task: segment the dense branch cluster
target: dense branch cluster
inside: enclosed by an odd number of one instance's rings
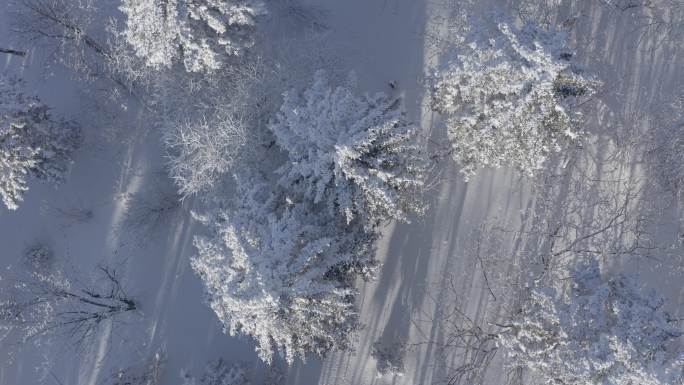
[[[179,193],[183,196],[195,194],[208,190],[223,176],[229,173],[239,159],[240,152],[246,141],[248,123],[239,115],[223,113],[208,120],[204,118],[197,122],[186,122],[165,130],[164,140],[168,151],[170,155],[168,164],[169,172],[178,187]]]

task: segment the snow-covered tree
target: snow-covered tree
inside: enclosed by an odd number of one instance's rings
[[[48,107],[36,98],[24,95],[21,90],[21,82],[15,79],[0,77],[0,195],[6,207],[10,209],[17,209],[23,199],[23,195],[28,189],[28,178],[32,176],[50,183],[61,183],[70,167],[72,154],[80,142],[80,131],[76,123],[52,119]]]
[[[375,261],[367,234],[358,225],[356,229],[339,230],[333,218],[323,215],[317,206],[302,201],[294,202],[284,194],[270,193],[268,185],[252,182],[238,189],[236,196],[241,197],[234,210],[219,209],[200,219],[212,229],[212,236],[196,238],[195,243],[199,255],[192,261],[192,268],[199,274],[205,285],[209,304],[224,325],[227,333],[246,335],[256,339],[259,356],[270,364],[274,353],[282,354],[290,364],[296,357],[303,358],[309,351],[323,356],[331,350],[348,348],[350,337],[359,326],[354,301],[355,292],[351,287],[351,278],[355,272],[370,274],[374,267]]]
[[[373,96],[356,97],[348,87],[333,87],[324,72],[320,71],[315,74],[313,84],[300,96],[294,91],[287,93],[283,104],[274,122],[269,127],[276,138],[276,143],[287,153],[289,161],[277,171],[282,176],[279,183],[289,191],[296,191],[303,198],[323,205],[332,217],[343,216],[349,224],[357,217],[374,227],[378,221],[393,219],[406,221],[408,212],[419,211],[421,207],[414,194],[422,184],[421,178],[423,171],[419,150],[415,142],[417,131],[416,127],[408,122],[399,105],[400,101],[380,93]]]
[[[186,70],[192,72],[214,71],[222,67],[227,57],[240,55],[254,44],[254,32],[258,18],[266,14],[265,2],[257,0],[123,0],[120,10],[126,15],[126,24],[123,33],[126,40],[133,48],[136,55],[142,58],[148,66],[155,69],[168,68],[177,62],[182,62]]]
[[[651,385],[684,384],[683,366],[684,354],[677,351],[673,343],[682,333],[672,325],[670,316],[663,310],[664,300],[654,292],[644,294],[632,279],[622,275],[610,278],[602,276],[596,259],[588,262],[578,264],[571,270],[568,290],[558,291],[550,287],[535,287],[519,314],[515,316],[507,331],[501,333],[499,342],[515,364],[530,369],[549,384],[580,385],[629,385],[634,384]]]
[[[432,108],[445,116],[451,148],[450,152],[466,179],[474,175],[479,168],[513,166],[526,175],[534,175],[551,153],[566,149],[580,134],[581,115],[577,108],[578,101],[590,98],[599,84],[584,75],[580,69],[571,62],[572,53],[564,47],[564,36],[561,32],[542,29],[530,24],[518,29],[500,21],[495,28],[475,30],[467,39],[454,61],[435,75],[432,93]]]
[[[219,360],[209,363],[206,368],[204,373],[201,377],[197,378],[193,376],[185,370],[181,371],[181,378],[183,381],[182,385],[249,385],[250,383],[246,368],[236,363],[229,365],[222,359]]]

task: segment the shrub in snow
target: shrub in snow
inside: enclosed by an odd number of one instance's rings
[[[461,172],[467,180],[481,167],[513,166],[529,176],[540,168],[550,154],[567,148],[579,135],[580,115],[574,107],[578,98],[587,98],[594,94],[598,82],[588,79],[570,60],[572,54],[563,48],[563,35],[555,31],[546,31],[529,24],[518,30],[501,21],[493,31],[476,31],[469,37],[456,59],[444,70],[436,74],[432,94],[432,108],[445,116],[452,156],[461,168]]]
[[[269,127],[276,139],[276,143],[287,153],[289,161],[277,171],[282,176],[279,183],[290,191],[295,191],[303,198],[324,206],[332,217],[340,215],[349,223],[357,217],[374,226],[377,222],[392,219],[407,220],[407,212],[420,210],[420,205],[413,193],[422,185],[420,153],[414,142],[418,130],[407,121],[399,105],[399,100],[380,94],[373,96],[356,97],[347,87],[332,87],[324,72],[318,71],[315,76],[313,83],[301,96],[293,91],[285,95],[285,100],[275,120]]]
[[[379,375],[392,375],[403,376],[404,370],[404,356],[406,352],[406,348],[403,343],[384,344],[378,341],[373,346],[371,354],[376,360],[377,370]]]
[[[48,247],[41,243],[37,242],[27,248],[24,253],[25,257],[25,262],[28,268],[32,271],[47,271],[51,265],[53,257],[52,252]]]
[[[126,25],[122,35],[133,48],[136,55],[142,58],[148,66],[157,69],[170,67],[176,62],[182,61],[186,71],[195,72],[213,71],[222,67],[226,57],[239,55],[253,45],[253,36],[258,17],[266,14],[265,4],[260,0],[124,0],[120,8],[126,17]]]
[[[671,325],[669,316],[662,308],[664,300],[654,293],[642,294],[634,281],[624,276],[607,279],[602,276],[596,261],[579,264],[571,271],[570,285],[566,293],[560,293],[549,287],[533,289],[529,300],[514,320],[507,332],[501,334],[500,344],[507,349],[509,356],[518,365],[529,368],[539,375],[549,384],[584,385],[624,385],[635,384],[648,385],[683,384],[684,380],[682,373],[684,354],[672,350],[674,340],[681,336],[681,332]]]
[[[23,199],[23,195],[28,189],[28,177],[33,176],[51,183],[62,182],[70,166],[72,154],[80,142],[80,129],[72,122],[53,120],[49,113],[48,107],[41,103],[37,98],[25,96],[21,91],[21,81],[0,77],[0,195],[7,209],[17,209]]]
[[[251,383],[248,379],[247,370],[240,365],[236,364],[228,365],[221,359],[207,365],[205,372],[198,380],[189,373],[185,371],[181,371],[181,377],[183,381],[182,385],[248,385]]]

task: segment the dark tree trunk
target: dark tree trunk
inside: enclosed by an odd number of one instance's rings
[[[18,56],[22,57],[26,56],[26,52],[17,50],[4,48],[0,47],[0,53],[4,53]]]

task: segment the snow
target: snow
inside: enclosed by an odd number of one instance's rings
[[[17,266],[25,249],[37,241],[50,245],[56,257],[66,258],[86,272],[102,261],[125,262],[124,272],[141,307],[134,320],[124,325],[110,325],[78,360],[71,351],[55,345],[25,351],[13,361],[0,360],[0,385],[47,383],[98,385],[115,369],[148,360],[163,348],[167,360],[160,384],[179,384],[181,368],[200,374],[209,362],[222,358],[227,362],[246,362],[250,372],[261,379],[269,377],[269,369],[260,362],[250,340],[224,335],[220,321],[203,301],[203,286],[190,266],[193,235],[205,231],[191,219],[192,199],[185,200],[174,217],[142,247],[128,243],[120,225],[126,220],[126,200],[121,198],[144,190],[165,165],[158,134],[142,125],[133,108],[112,124],[119,130],[108,138],[109,125],[101,117],[83,116],[85,143],[75,156],[73,169],[65,183],[58,188],[32,183],[19,210],[0,212],[0,243],[2,247],[0,278],[9,266]],[[537,202],[527,181],[510,169],[482,170],[465,184],[454,164],[445,161],[429,177],[425,201],[430,205],[423,218],[411,218],[411,224],[391,224],[384,229],[377,256],[383,263],[377,282],[359,283],[361,322],[367,326],[355,342],[355,353],[336,353],[324,360],[312,358],[286,369],[286,380],[280,383],[294,385],[428,384],[444,375],[443,366],[456,363],[459,357],[445,357],[428,345],[406,351],[403,377],[377,376],[377,365],[371,354],[375,343],[442,338],[440,324],[419,321],[435,313],[437,304],[455,300],[446,289],[453,283],[467,313],[479,320],[487,310],[500,306],[487,289],[480,262],[469,252],[473,232],[494,219],[519,230],[526,219],[526,210]],[[436,37],[447,38],[458,26],[445,22],[445,16],[457,13],[448,2],[437,0],[306,0],[301,3],[318,6],[333,45],[356,71],[359,89],[372,93],[381,91],[403,97],[408,116],[440,144],[447,141],[439,118],[430,111],[423,78],[449,59]],[[641,14],[620,13],[599,2],[566,1],[554,15],[561,20],[575,18],[570,41],[587,70],[607,85],[596,108],[588,114],[588,131],[613,136],[645,128],[634,123],[635,112],[649,113],[662,101],[668,101],[682,86],[682,48],[674,41],[659,42],[651,35],[642,37],[634,28]],[[75,81],[67,71],[55,66],[44,68],[45,52],[32,48],[25,59],[9,56],[3,60],[4,71],[24,76],[30,88],[61,117],[75,119],[91,106],[92,86]],[[646,286],[658,286],[672,302],[671,314],[681,313],[681,264],[623,258],[606,264],[608,269],[638,271]],[[682,233],[682,206],[676,203],[665,211],[657,235],[665,240]],[[512,14],[519,2],[506,0],[459,3],[462,10],[483,12],[497,6]],[[618,172],[635,179],[643,177],[644,169],[628,162],[619,171],[596,168],[594,176],[611,176]],[[75,223],[57,212],[76,207],[92,209],[92,217]],[[0,36],[8,36],[8,12],[0,11]],[[493,369],[485,383],[500,384],[501,372]],[[43,366],[45,353],[55,360],[49,367]],[[533,11],[541,10],[540,2],[531,2]],[[507,243],[502,251],[517,246]]]

